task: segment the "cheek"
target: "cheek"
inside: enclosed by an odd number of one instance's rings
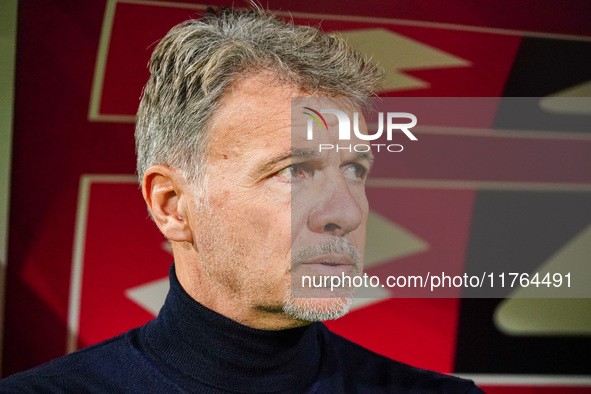
[[[366,238],[366,233],[367,223],[369,212],[369,205],[364,188],[355,194],[355,198],[361,210],[362,214],[362,221],[358,228],[350,234],[350,238],[353,244],[358,248],[363,256],[364,251],[364,247]]]
[[[260,248],[259,253],[263,254],[271,252],[276,249],[289,249],[291,228],[291,208],[289,202],[267,197],[266,193],[254,193],[235,191],[230,194],[226,194],[227,198],[223,201],[218,200],[212,209],[222,217],[225,222],[230,223],[235,235],[242,238],[241,243],[243,244],[248,240],[246,248]]]
[[[292,247],[298,240],[301,241],[310,237],[310,233],[308,226],[308,222],[311,214],[317,206],[318,198],[312,193],[308,193],[305,197],[299,196],[290,207],[290,213],[291,217],[289,223],[291,234],[291,241]]]
[[[291,244],[292,224],[292,220],[291,211],[289,205],[271,206],[268,204],[263,204],[262,208],[255,211],[251,219],[252,226],[257,229],[258,237],[261,241],[261,246],[266,248],[269,252],[273,251],[273,254],[278,255],[282,257],[289,256]]]

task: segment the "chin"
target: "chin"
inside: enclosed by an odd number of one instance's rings
[[[298,320],[310,322],[333,320],[341,317],[349,312],[352,302],[352,297],[340,298],[293,298],[289,297],[285,302],[283,308],[283,312],[287,315]]]

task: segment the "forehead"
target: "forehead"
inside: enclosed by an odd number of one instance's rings
[[[210,155],[228,154],[244,152],[246,147],[253,146],[281,150],[289,149],[292,143],[306,143],[306,125],[310,118],[304,113],[308,111],[301,108],[338,108],[350,114],[358,108],[348,98],[340,97],[310,97],[305,93],[291,86],[279,83],[272,75],[264,74],[258,74],[251,77],[241,80],[233,85],[231,90],[225,93],[220,102],[219,107],[210,124],[210,136],[211,140]],[[327,123],[331,130],[336,130],[333,126],[338,125],[336,117],[326,116],[321,119]],[[329,134],[320,134],[317,136],[327,138]]]
[[[290,145],[290,97],[299,93],[296,89],[288,86],[280,85],[269,76],[257,75],[238,82],[223,96],[219,106],[210,124],[210,136],[211,140],[210,153],[215,155],[222,152],[226,154],[244,150],[244,148],[254,144],[258,146],[262,143],[274,146],[281,143]]]

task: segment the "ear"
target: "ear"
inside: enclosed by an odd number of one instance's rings
[[[190,190],[183,177],[178,171],[172,168],[160,165],[155,165],[148,168],[144,174],[142,185],[142,193],[145,200],[159,229],[169,240],[179,242],[192,242],[193,241],[187,213],[187,204],[191,199]]]

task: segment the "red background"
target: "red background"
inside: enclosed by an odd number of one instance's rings
[[[134,174],[133,123],[88,121],[88,109],[106,1],[68,1],[56,2],[21,0],[19,6],[16,83],[9,248],[3,364],[5,376],[41,363],[65,353],[73,239],[80,177],[85,174]],[[91,187],[86,248],[79,344],[88,345],[146,321],[151,315],[122,296],[122,290],[166,275],[170,257],[159,248],[161,236],[147,218],[138,188],[131,184],[96,183]],[[317,14],[363,16],[591,36],[590,7],[582,2],[499,1],[486,3],[426,0],[412,2],[352,1],[295,2],[286,0],[269,2],[270,9]],[[458,309],[458,300],[425,299],[421,300],[388,300],[357,311],[327,326],[375,351],[421,367],[452,373]],[[590,183],[591,173],[563,156],[587,156],[590,142],[558,140],[550,151],[541,140],[539,150],[556,155],[541,163],[523,155],[519,140],[495,139],[484,150],[474,137],[435,136],[424,148],[435,162],[442,146],[463,146],[436,166],[417,157],[396,164],[398,178],[423,179],[472,179],[565,182]],[[431,89],[390,93],[403,96],[500,96],[522,36],[518,35],[476,33],[443,28],[389,25],[379,22],[337,21],[323,15],[322,29],[334,30],[381,26],[471,61],[473,67],[408,72],[431,83]],[[116,9],[99,113],[134,115],[141,89],[148,75],[145,66],[154,43],[173,25],[198,13],[186,9],[136,5],[120,3]],[[417,224],[417,211],[425,192],[415,191],[399,197],[407,209],[388,213],[409,228]],[[589,388],[491,387],[484,388],[491,393],[589,393]],[[467,233],[472,197],[471,191],[440,196],[464,201],[457,208],[465,217],[466,227],[458,227],[456,243],[466,242],[461,233]],[[509,150],[505,168],[487,166],[487,154]],[[384,177],[394,176],[386,165],[377,166],[374,174]],[[154,260],[154,264],[139,268],[127,261]],[[232,5],[230,1],[212,1],[216,4]],[[116,251],[119,260],[113,261],[111,251]],[[379,197],[374,208],[380,213]],[[296,18],[297,23],[307,23],[304,18]]]

